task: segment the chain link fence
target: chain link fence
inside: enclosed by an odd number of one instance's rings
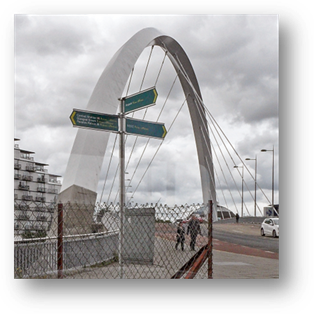
[[[14,230],[14,278],[22,278],[107,279],[160,279],[181,278],[189,269],[193,268],[193,276],[188,278],[210,278],[209,270],[211,257],[209,252],[210,238],[208,216],[201,216],[205,208],[203,204],[175,206],[171,208],[166,205],[160,205],[147,204],[124,209],[121,216],[119,204],[106,204],[86,205],[69,203],[52,206],[39,205],[35,203],[15,203]]]

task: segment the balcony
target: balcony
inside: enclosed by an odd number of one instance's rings
[[[28,175],[23,175],[22,178],[22,180],[27,181],[32,181],[33,179],[33,177]]]
[[[21,168],[21,164],[17,163],[14,163],[14,169],[20,170]]]
[[[49,188],[47,191],[49,193],[54,194],[58,194],[58,189]]]
[[[40,192],[45,193],[46,191],[45,187],[37,187],[37,191]]]
[[[30,186],[26,185],[20,183],[18,187],[20,191],[21,190],[25,190],[28,191],[29,189],[29,187]]]
[[[45,202],[46,198],[44,197],[36,196],[35,201],[44,202]]]
[[[61,184],[61,181],[59,180],[50,178],[49,181],[49,183],[52,183]]]
[[[46,181],[44,177],[38,177],[37,180],[38,183],[45,183]]]
[[[50,204],[47,209],[48,209],[49,212],[52,213],[54,212],[56,208],[56,204]]]
[[[40,231],[44,231],[45,230],[44,226],[40,223],[34,223],[32,227],[34,229],[32,230]]]
[[[25,153],[21,153],[20,158],[32,161],[34,161],[34,157],[31,157],[30,154]]]
[[[15,180],[20,180],[21,179],[21,175],[20,174],[16,174],[15,172],[14,177]]]
[[[40,204],[36,206],[36,211],[43,212],[44,212],[46,211],[46,207],[41,204]]]
[[[29,165],[25,167],[26,170],[31,172],[35,172],[36,169],[35,166],[31,165]]]
[[[41,216],[37,216],[36,219],[38,221],[47,221],[47,217],[43,215],[39,215]]]
[[[28,210],[29,209],[29,205],[23,204],[19,204],[18,207],[19,210]]]
[[[14,223],[14,230],[19,230],[20,228],[20,226],[18,222],[16,220]]]
[[[29,201],[33,200],[33,196],[29,195],[22,195],[22,200],[26,200]]]
[[[20,214],[20,216],[19,214],[17,218],[20,220],[29,220],[30,217],[28,215],[24,214]]]

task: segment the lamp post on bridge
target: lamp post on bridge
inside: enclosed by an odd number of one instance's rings
[[[244,167],[242,166],[234,166],[234,168],[242,168],[242,176],[241,174],[242,180],[242,189],[241,204],[241,217],[243,217],[243,189],[244,173]]]
[[[252,158],[247,158],[244,160],[254,160],[255,162],[255,188],[254,203],[254,215],[256,218],[256,200],[257,184],[257,157],[256,154],[254,159]]]
[[[273,149],[271,150],[262,149],[261,152],[265,152],[270,151],[272,152],[272,158],[273,156],[272,161],[272,204],[271,204],[274,211],[274,146],[273,144]]]

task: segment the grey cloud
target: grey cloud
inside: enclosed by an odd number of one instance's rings
[[[16,67],[15,122],[16,136],[20,138],[25,148],[35,150],[39,160],[49,162],[53,173],[64,175],[65,168],[76,132],[71,125],[69,116],[73,108],[85,108],[89,98],[98,79],[108,62],[121,45],[143,27],[155,27],[178,41],[189,56],[199,82],[205,104],[235,145],[241,156],[249,154],[277,142],[278,136],[278,55],[276,24],[274,17],[234,16],[139,16],[21,16],[15,18]],[[144,192],[150,190],[150,195],[157,200],[162,193],[169,201],[172,191],[176,195],[172,199],[195,201],[202,196],[199,184],[199,172],[191,123],[187,107],[184,106],[150,168],[136,197],[144,202],[146,197]],[[149,109],[146,119],[154,122],[165,99],[176,74],[167,58],[157,84],[158,98],[156,106]],[[184,99],[181,86],[176,82],[165,109],[159,120],[169,127]],[[143,88],[151,87],[155,82],[164,52],[156,47],[153,52],[153,58],[147,71]],[[139,60],[129,93],[137,92],[142,80],[150,49],[149,47]],[[269,188],[269,156],[260,157],[260,183]],[[139,177],[145,170],[153,153],[160,143],[156,140],[152,140],[139,168]],[[146,141],[140,138],[132,160],[129,165],[130,173],[135,167]],[[106,187],[112,183],[113,170],[111,170]],[[102,172],[106,167],[110,157],[106,156]],[[105,174],[101,172],[100,193]],[[127,150],[131,149],[133,141],[127,142]],[[118,156],[115,152],[113,165],[116,165]],[[144,112],[137,112],[137,117],[142,117]]]

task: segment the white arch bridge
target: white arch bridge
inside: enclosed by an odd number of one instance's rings
[[[159,46],[164,52],[164,58],[168,57],[179,79],[189,111],[196,145],[200,175],[203,203],[207,204],[209,200],[213,200],[213,221],[217,220],[217,200],[216,195],[215,172],[213,165],[212,145],[209,136],[209,128],[207,116],[211,116],[203,102],[200,88],[194,70],[188,57],[177,41],[153,28],[147,28],[138,32],[123,45],[114,55],[101,75],[88,102],[86,109],[88,111],[116,115],[120,103],[119,99],[126,96],[124,92],[128,93],[128,84],[131,80],[135,64],[146,47]],[[84,204],[95,204],[97,197],[97,189],[101,170],[110,134],[109,132],[97,132],[84,129],[78,129],[66,170],[60,195],[58,200],[64,203],[69,201]],[[245,168],[247,168],[239,156],[237,155]],[[232,169],[236,161],[232,159]],[[94,208],[91,208],[91,216]]]

